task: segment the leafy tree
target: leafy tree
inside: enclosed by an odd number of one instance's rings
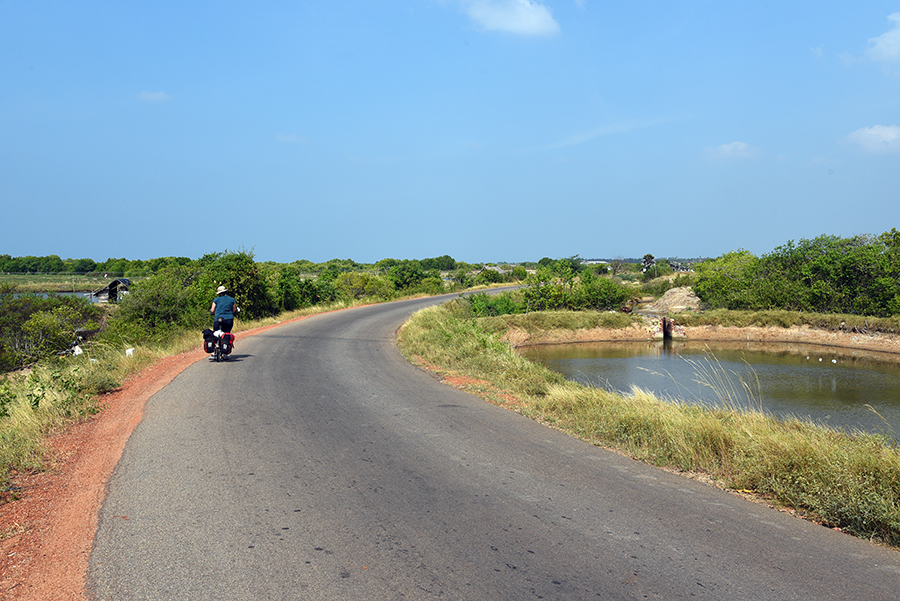
[[[252,252],[241,250],[222,253],[217,259],[208,261],[204,266],[204,270],[199,282],[200,286],[197,290],[198,302],[205,302],[207,309],[213,298],[217,287],[223,284],[235,300],[241,311],[240,317],[247,319],[259,319],[273,315],[278,311],[274,296],[269,293],[262,271],[257,265]]]
[[[200,266],[174,266],[165,268],[132,286],[128,294],[119,301],[114,308],[104,337],[117,341],[133,342],[138,340],[145,341],[163,341],[180,329],[201,329],[211,322],[209,311],[212,295],[207,295],[209,300],[199,298],[203,280]]]
[[[589,270],[582,274],[580,286],[576,288],[573,298],[573,304],[571,308],[578,309],[603,310],[616,310],[624,306],[632,298],[632,292],[618,281],[611,278],[594,276]]]
[[[387,276],[394,283],[396,290],[404,290],[412,288],[418,285],[428,275],[418,260],[404,260],[395,264],[388,269]]]
[[[535,273],[528,276],[523,294],[527,310],[536,311],[555,310],[571,308],[575,303],[572,295],[574,286],[574,274],[566,273],[561,276],[554,271],[547,267],[539,267]]]
[[[466,269],[458,269],[453,273],[451,277],[453,282],[454,282],[465,288],[469,287],[473,284],[473,280]]]
[[[348,298],[357,300],[365,298],[380,300],[388,300],[394,296],[394,284],[386,277],[356,272],[354,273],[342,273],[334,280],[334,287],[339,293]]]
[[[19,294],[13,285],[1,285],[0,290],[0,370],[5,371],[19,367],[58,351],[63,350],[76,339],[76,332],[95,329],[102,313],[102,309],[82,298],[64,295],[50,295],[46,297],[34,294]]]
[[[420,262],[423,269],[427,270],[444,271],[451,271],[457,268],[457,263],[453,258],[448,255],[444,255],[440,257],[423,259]]]
[[[475,276],[475,284],[482,285],[496,283],[501,283],[505,281],[504,275],[495,269],[489,268],[486,267]]]
[[[555,270],[559,273],[569,272],[575,274],[579,273],[584,266],[582,261],[578,255],[560,259],[555,262]]]
[[[23,366],[44,357],[59,353],[70,347],[77,339],[77,332],[84,323],[82,317],[74,307],[63,305],[48,311],[39,311],[33,314],[29,318],[21,327],[20,334],[12,350],[19,358]]]
[[[96,270],[97,265],[94,260],[86,258],[74,260],[68,268],[72,272],[80,274],[90,273]]]
[[[275,304],[283,311],[290,311],[317,304],[320,300],[319,293],[314,280],[302,277],[299,267],[295,264],[289,264],[277,269],[274,288]]]
[[[732,308],[739,308],[743,305],[740,301],[740,292],[746,288],[757,265],[758,259],[748,251],[742,249],[728,253],[717,259],[704,262],[698,265],[696,269],[698,276],[694,291],[701,300],[713,307]]]
[[[425,294],[434,295],[442,294],[446,291],[443,280],[440,276],[435,274],[435,272],[428,272],[431,274],[428,275],[420,281],[416,288]]]
[[[877,237],[865,235],[846,238],[824,235],[811,240],[790,241],[758,259],[746,252],[730,253],[698,265],[694,290],[703,301],[713,307],[756,310],[775,308],[816,312],[851,313],[879,316],[887,316],[900,313],[900,281],[897,276],[899,232],[893,230]]]

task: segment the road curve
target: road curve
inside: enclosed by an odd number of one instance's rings
[[[900,589],[900,553],[884,549],[581,442],[440,383],[404,361],[395,344],[396,328],[415,310],[437,301],[423,298],[314,316],[241,340],[228,363],[200,361],[152,398],[110,481],[90,562],[87,590],[97,600],[463,599],[482,600],[562,599],[897,600]]]

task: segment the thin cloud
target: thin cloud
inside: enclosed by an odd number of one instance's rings
[[[657,121],[642,120],[624,122],[591,130],[574,135],[549,145],[546,149],[557,149],[576,145],[601,137],[614,134],[623,133],[633,130],[653,126],[663,121]]]
[[[550,9],[532,0],[463,0],[462,7],[466,14],[475,22],[477,26],[487,31],[498,31],[529,36],[551,36],[560,33],[559,23],[553,18]]]
[[[756,148],[743,142],[736,141],[715,147],[710,147],[706,149],[707,156],[726,158],[745,158],[755,156],[758,152]]]
[[[173,97],[164,91],[154,92],[143,91],[135,96],[139,100],[157,103],[170,101]]]
[[[278,134],[275,136],[275,140],[280,143],[297,143],[304,142],[307,140],[293,133],[291,134]]]
[[[900,151],[900,126],[893,125],[889,126],[879,125],[875,125],[870,127],[864,127],[848,134],[847,139],[849,142],[860,147],[865,151],[879,154],[896,152]]]
[[[870,45],[867,51],[867,55],[873,60],[891,62],[900,61],[900,13],[894,13],[886,17],[895,24],[893,29],[879,36],[868,40]]]

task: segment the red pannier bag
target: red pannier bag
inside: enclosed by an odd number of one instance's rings
[[[225,344],[224,347],[224,351],[226,355],[230,354],[233,349],[235,338],[234,334],[228,333],[223,333],[222,337]]]

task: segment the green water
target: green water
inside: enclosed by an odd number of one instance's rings
[[[779,417],[796,416],[838,428],[884,433],[900,440],[900,367],[891,363],[892,357],[885,354],[845,350],[814,345],[743,343],[710,343],[676,342],[665,345],[661,342],[597,343],[541,346],[523,350],[523,355],[561,373],[568,379],[592,386],[627,393],[635,386],[661,397],[711,405],[722,404],[724,397],[742,406],[756,406]]]

